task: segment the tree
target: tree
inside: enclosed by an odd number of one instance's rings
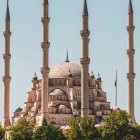
[[[60,128],[49,125],[44,126],[40,127],[34,132],[36,133],[34,133],[32,138],[34,139],[32,140],[65,140],[65,138],[63,134],[61,129]]]
[[[106,140],[110,139],[113,140],[122,140],[126,135],[131,133],[132,129],[132,127],[129,123],[128,118],[128,114],[124,111],[119,110],[114,112],[113,112],[108,116],[107,116],[104,121],[104,125],[101,129],[100,127],[100,132],[103,139]]]
[[[33,124],[32,124],[25,119],[23,118],[24,119],[20,119],[15,126],[12,127],[10,131],[11,131],[10,136],[11,134],[11,140],[32,140],[33,130]]]
[[[0,140],[4,140],[5,136],[5,129],[0,126]]]
[[[68,140],[93,140],[98,137],[98,132],[96,127],[95,129],[95,123],[93,119],[89,117],[85,117],[81,118],[82,117],[77,117],[73,119],[69,122],[69,127],[70,127],[69,129],[65,131],[65,135]]]
[[[132,126],[131,136],[132,135],[133,135],[138,139],[136,140],[140,140],[140,125],[134,125],[136,126]]]
[[[137,140],[137,138],[133,135],[128,135],[124,137],[123,140]]]

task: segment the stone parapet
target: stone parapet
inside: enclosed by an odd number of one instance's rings
[[[80,61],[81,65],[88,64],[90,63],[90,58],[80,58]]]
[[[11,36],[11,32],[10,31],[6,31],[4,32],[3,33],[4,37],[7,38]]]
[[[80,33],[82,37],[86,37],[87,35],[87,38],[90,34],[90,31],[88,30],[82,30]]]
[[[126,27],[128,32],[133,32],[135,30],[135,26],[128,26]]]
[[[41,67],[41,73],[44,74],[49,73],[50,69],[51,68],[45,67]]]
[[[126,76],[127,74],[127,79],[133,79],[131,80],[135,79],[135,75],[137,74],[133,73],[127,73]]]
[[[11,78],[10,76],[3,76],[3,82],[10,82]]]
[[[48,17],[42,17],[41,20],[43,24],[45,23],[49,23],[50,22],[50,18]]]
[[[51,47],[50,46],[50,42],[41,42],[41,45],[42,49],[47,48]]]
[[[127,49],[127,55],[133,56],[135,53],[135,49]]]
[[[4,60],[8,60],[11,59],[11,54],[3,54],[3,58]]]

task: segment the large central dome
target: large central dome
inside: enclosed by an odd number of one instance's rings
[[[69,62],[64,62],[64,63],[56,65],[50,68],[49,78],[63,78],[68,77],[71,73],[72,77],[80,77],[81,75],[81,66],[78,64],[73,63]]]

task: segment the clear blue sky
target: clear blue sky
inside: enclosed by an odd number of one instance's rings
[[[108,94],[108,101],[112,102],[110,106],[114,106],[115,96],[115,89],[114,85],[116,68],[118,71],[118,106],[126,110],[128,97],[127,82],[126,76],[127,68],[127,57],[126,50],[128,46],[127,39],[128,34],[126,30],[127,22],[128,0],[87,0],[89,11],[89,28],[91,33],[90,36],[90,56],[91,60],[90,67],[90,71],[93,69],[95,76],[99,71],[103,81],[103,88]],[[27,93],[31,88],[32,84],[31,82],[34,72],[37,72],[38,77],[41,78],[40,69],[41,65],[42,53],[40,42],[41,42],[41,32],[42,26],[41,21],[42,9],[42,0],[10,0],[11,26],[12,35],[11,38],[11,52],[12,56],[11,61],[11,75],[12,79],[11,84],[11,117],[15,109],[20,106],[23,107],[23,103],[26,101]],[[81,53],[81,39],[80,35],[81,25],[81,17],[83,4],[83,0],[50,0],[50,43],[51,43],[49,56],[50,60],[49,63],[50,67],[55,64],[64,62],[67,48],[69,51],[70,60],[78,64]],[[140,95],[140,67],[139,63],[140,57],[140,11],[139,9],[140,1],[133,0],[133,5],[135,16],[135,47],[136,51],[135,58],[135,70],[136,74],[135,85],[135,108],[136,120],[140,123],[139,93]],[[3,38],[4,24],[4,20],[6,5],[6,0],[1,0],[0,3],[0,80],[0,120],[2,120],[3,112],[3,81],[2,83],[3,69],[4,37]]]

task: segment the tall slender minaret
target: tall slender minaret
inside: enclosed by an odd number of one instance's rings
[[[7,6],[5,20],[5,30],[3,34],[4,34],[5,42],[5,52],[3,56],[4,62],[4,75],[3,79],[4,85],[4,110],[3,123],[3,127],[6,127],[10,125],[10,116],[9,118],[10,110],[10,83],[11,79],[10,74],[10,60],[11,56],[10,51],[10,38],[11,34],[10,29],[10,18],[9,5],[9,1],[7,0]]]
[[[127,28],[128,34],[128,47],[127,51],[128,59],[128,71],[127,75],[128,83],[128,112],[130,116],[131,117],[130,122],[135,123],[134,110],[134,80],[135,76],[134,69],[134,55],[135,51],[134,46],[134,38],[133,36],[135,27],[133,23],[133,11],[132,2],[133,1],[129,0],[128,15],[128,24]]]
[[[48,65],[49,61],[49,45],[50,47],[49,38],[49,24],[50,18],[48,16],[49,12],[48,8],[49,8],[48,0],[43,0],[43,15],[42,19],[43,29],[43,40],[41,44],[42,48],[42,54],[43,52],[42,59],[42,66],[41,70],[42,76],[42,89],[41,104],[41,111],[44,116],[44,117],[48,119],[47,116],[48,118],[48,93],[49,95],[48,90],[48,80],[49,72],[50,70]]]
[[[88,1],[84,0],[84,5],[82,17],[82,28],[81,32],[82,42],[82,53],[81,60],[80,58],[82,68],[81,69],[81,117],[87,116],[89,112],[89,65],[90,61],[89,54],[88,49],[89,51],[89,35],[90,33],[88,27],[88,13],[87,2]]]

